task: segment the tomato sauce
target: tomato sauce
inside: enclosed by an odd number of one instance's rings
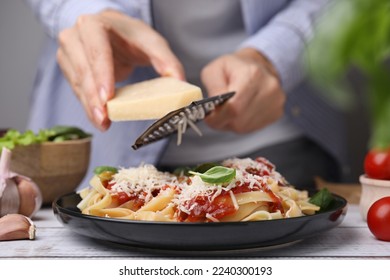
[[[208,200],[213,195],[207,196],[198,196],[186,202],[184,206],[187,209],[191,209],[189,214],[185,213],[182,211],[178,210],[177,214],[178,218],[181,222],[185,221],[190,222],[199,222],[207,220],[206,213],[217,219],[220,219],[226,216],[234,214],[237,210],[235,208],[229,192],[225,191],[221,191],[223,192],[212,201]],[[270,190],[264,185],[256,185],[251,188],[249,183],[239,184],[241,183],[237,182],[236,187],[231,190],[234,194],[236,194],[260,190],[268,193],[273,201],[269,203],[270,212],[275,212],[278,210],[284,213],[284,208],[283,210],[281,199],[278,197]]]
[[[128,194],[128,193],[121,191],[120,192],[112,193],[111,197],[116,205],[121,205],[131,200],[133,203],[131,208],[135,211],[141,208],[145,203],[145,198],[148,194],[145,192]],[[110,180],[101,180],[102,185],[107,189],[110,191],[115,183]],[[152,196],[152,197],[156,197],[160,192],[160,189],[156,189],[151,192]],[[168,185],[164,185],[161,189],[161,190],[165,190],[171,187]]]
[[[186,208],[192,208],[189,215],[181,211],[178,215],[180,221],[197,222],[206,220],[206,215],[207,213],[217,219],[221,219],[223,217],[227,215],[232,214],[236,211],[232,202],[230,195],[226,192],[217,197],[212,201],[210,201],[208,196],[198,196],[188,201],[185,205]],[[191,207],[191,205],[196,205],[195,207]]]

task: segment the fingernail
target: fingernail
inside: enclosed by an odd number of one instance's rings
[[[96,106],[93,110],[94,118],[97,124],[98,123],[100,125],[102,124],[104,120],[104,116],[102,110],[97,107]]]
[[[100,97],[102,103],[105,104],[108,100],[108,95],[106,90],[104,86],[102,86],[99,93]]]

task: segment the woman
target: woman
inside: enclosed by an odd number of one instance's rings
[[[332,128],[332,136],[340,123],[336,117],[323,117],[329,108],[320,103],[307,88],[300,87],[304,81],[304,73],[301,60],[305,45],[312,35],[314,20],[325,6],[327,0],[295,0],[257,1],[253,0],[185,1],[180,0],[150,1],[44,1],[28,0],[31,6],[47,29],[50,39],[41,61],[32,98],[33,102],[29,128],[36,130],[56,124],[66,124],[77,125],[94,134],[91,169],[99,165],[132,166],[147,162],[166,168],[221,160],[229,157],[266,156],[288,180],[299,188],[314,188],[314,175],[333,180],[338,180],[338,163],[334,156],[343,159],[343,142],[331,136],[324,128]],[[131,143],[152,123],[141,122],[109,123],[105,106],[106,102],[114,96],[116,86],[152,78],[157,75],[170,76],[188,81],[201,87],[205,95],[212,96],[234,90],[236,95],[200,124],[204,136],[200,138],[191,130],[186,133],[181,146],[177,147],[173,141],[163,140],[134,151],[130,150]]]

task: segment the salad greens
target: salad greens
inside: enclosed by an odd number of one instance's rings
[[[14,129],[8,130],[0,139],[0,151],[4,147],[13,150],[17,145],[25,146],[33,144],[37,144],[45,142],[60,142],[69,140],[73,140],[86,138],[92,136],[81,129],[77,127],[71,126],[62,126],[58,125],[48,129],[41,129],[39,132],[35,133],[31,130],[28,130],[22,133]]]

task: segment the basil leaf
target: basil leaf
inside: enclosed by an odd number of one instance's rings
[[[102,173],[107,171],[113,173],[117,173],[118,171],[118,169],[114,167],[108,166],[99,166],[95,168],[93,172],[97,175],[101,174]]]
[[[324,211],[330,206],[334,199],[334,198],[327,188],[323,188],[315,194],[309,199],[309,202],[320,207],[320,211]]]
[[[194,168],[193,169],[194,172],[203,173],[207,172],[210,169],[216,166],[220,166],[219,164],[212,162],[208,162],[210,163],[204,163],[199,165]]]
[[[189,176],[191,175],[190,172],[191,171],[199,173],[204,173],[213,167],[217,166],[221,166],[219,164],[212,162],[208,162],[210,163],[204,163],[191,168],[189,167],[180,167],[176,168],[173,172],[176,176],[180,176],[184,175],[185,176]]]
[[[190,174],[197,175],[205,182],[207,183],[216,184],[228,183],[234,179],[236,175],[236,170],[232,168],[229,168],[221,166],[214,166],[206,171],[206,172],[202,173],[191,171],[189,171]]]

